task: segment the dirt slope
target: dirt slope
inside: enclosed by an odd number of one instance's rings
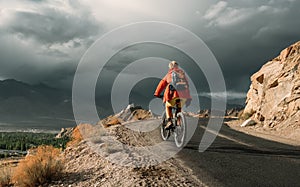
[[[64,152],[65,163],[66,167],[65,170],[66,174],[60,180],[49,186],[126,186],[206,186],[194,176],[192,170],[188,168],[180,161],[173,158],[154,166],[138,167],[126,166],[122,166],[111,162],[106,159],[110,153],[115,153],[107,150],[107,154],[98,154],[87,141],[83,140],[80,143],[67,148]],[[129,130],[121,125],[118,125],[109,130],[115,135],[118,136],[121,141],[141,146],[150,144],[144,134],[139,137],[133,138],[134,136]],[[136,139],[140,140],[137,143]],[[154,137],[152,135],[147,137]]]

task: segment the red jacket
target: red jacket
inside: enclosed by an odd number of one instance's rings
[[[187,89],[179,91],[172,91],[169,86],[172,81],[172,72],[173,70],[178,72],[184,70],[182,70],[178,68],[171,68],[173,69],[169,69],[168,73],[165,76],[160,82],[158,85],[154,94],[155,96],[159,96],[164,89],[165,89],[163,101],[164,102],[171,100],[175,98],[182,98],[191,99],[191,98],[190,94],[189,89]]]

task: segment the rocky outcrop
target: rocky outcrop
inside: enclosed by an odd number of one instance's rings
[[[141,108],[143,107],[138,106],[134,106],[134,104],[131,104],[129,105],[119,113],[114,115],[109,116],[98,123],[102,124],[105,127],[111,127],[109,126],[119,125],[123,123],[124,122],[132,121],[143,120],[154,118],[154,116],[151,111],[148,111]]]
[[[280,55],[267,63],[256,73],[251,78],[252,83],[248,92],[247,97],[246,106],[244,111],[244,115],[252,116],[253,119],[260,123],[263,123],[265,127],[278,128],[285,126],[295,126],[300,127],[299,118],[300,120],[300,69],[299,65],[300,61],[300,41],[283,50]]]
[[[61,128],[61,131],[57,134],[55,138],[59,138],[70,137],[68,138],[72,137],[72,132],[74,131],[75,127],[71,127],[73,128]]]
[[[141,120],[153,118],[154,116],[151,111],[144,110],[141,106],[134,106],[134,104],[131,104],[129,105],[119,113],[114,116],[118,118],[119,118],[123,121]]]

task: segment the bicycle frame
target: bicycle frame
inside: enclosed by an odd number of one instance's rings
[[[164,141],[168,140],[168,139],[173,132],[174,134],[174,138],[176,146],[179,148],[183,147],[185,142],[186,134],[186,122],[184,114],[181,112],[179,112],[177,106],[173,106],[175,107],[172,107],[172,113],[173,117],[172,120],[174,125],[173,127],[169,129],[165,129],[166,121],[166,112],[165,110],[162,116],[162,122],[163,120],[161,127],[161,136]],[[179,116],[181,119],[180,126],[178,123]]]

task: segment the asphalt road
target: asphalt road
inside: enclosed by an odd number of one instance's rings
[[[300,147],[293,146],[267,140],[236,131],[223,124],[214,141],[205,152],[199,152],[199,146],[207,125],[208,119],[203,119],[187,118],[188,125],[194,124],[194,127],[197,127],[192,137],[185,147],[174,157],[180,159],[184,164],[191,169],[198,179],[208,186],[241,186],[246,187],[261,186],[265,187],[274,186],[287,186],[289,187],[300,186]],[[143,132],[148,132],[155,129],[159,126],[160,120],[150,120],[146,121],[139,121],[126,125],[133,130]],[[167,141],[173,141],[172,137]]]
[[[204,152],[200,153],[198,147],[206,127],[207,119],[201,119],[193,136],[184,149],[177,154],[176,157],[183,161],[185,165],[192,169],[197,177],[207,185],[212,186],[277,186],[300,186],[300,147],[296,147],[259,138],[233,130],[225,125],[223,125],[217,137],[210,147]],[[191,124],[191,117],[187,122]]]

